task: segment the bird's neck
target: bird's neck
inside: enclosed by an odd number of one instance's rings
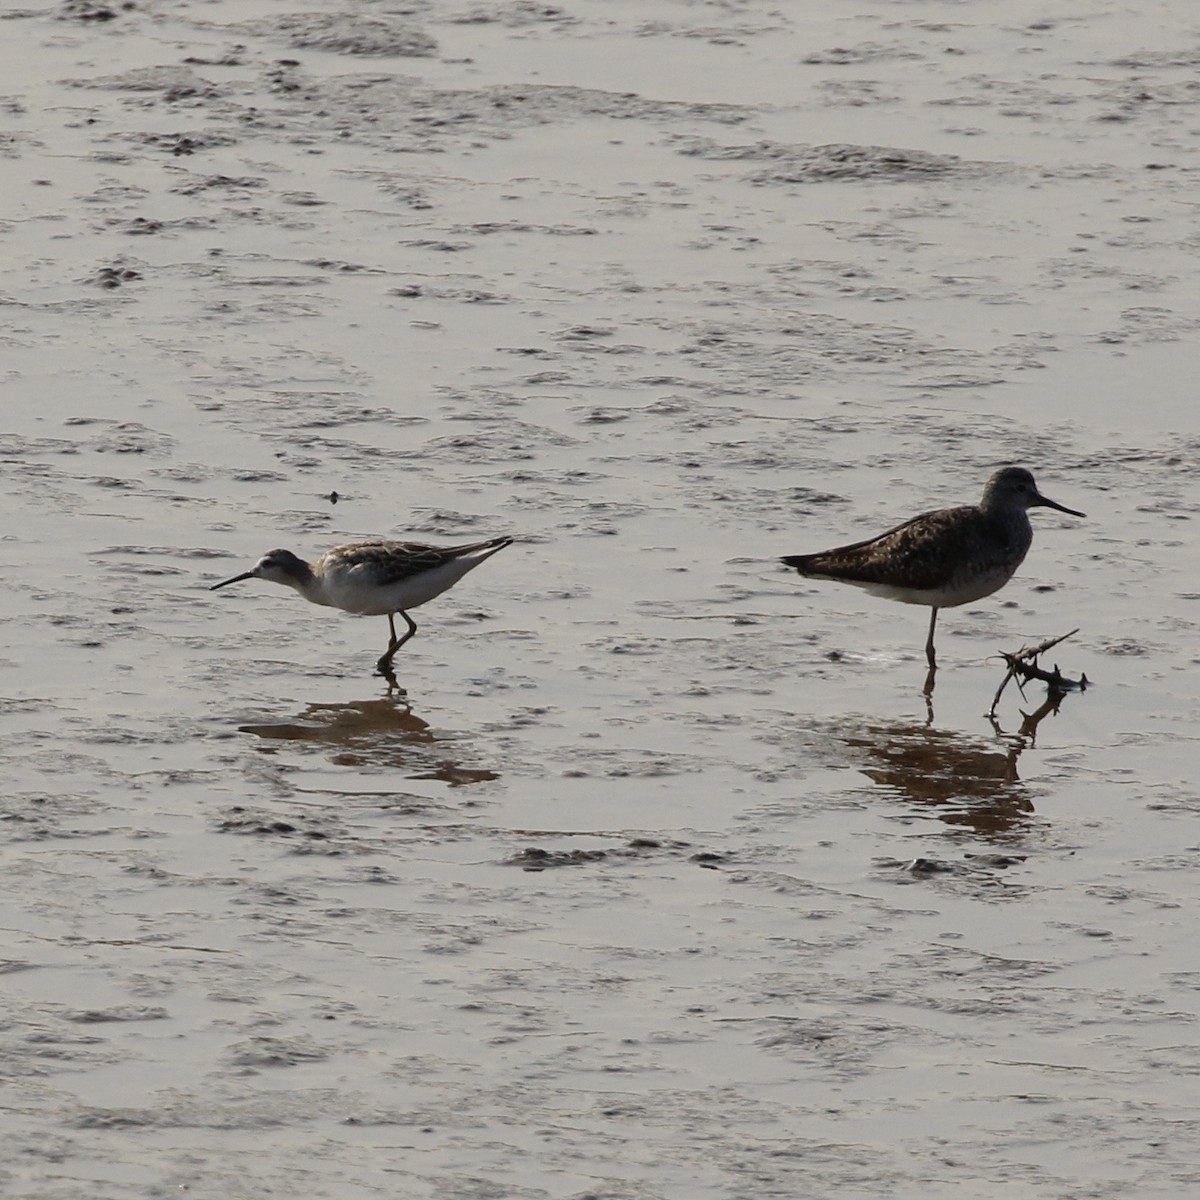
[[[988,514],[996,524],[997,528],[1002,529],[1011,546],[1021,548],[1022,555],[1027,552],[1032,542],[1033,529],[1026,509],[1003,506],[995,509]]]
[[[292,587],[310,600],[313,589],[320,590],[320,580],[313,570],[310,564],[300,559],[296,559],[294,563],[288,565],[286,577],[280,582]]]
[[[306,600],[317,605],[337,607],[336,602],[329,597],[327,586],[327,580],[312,570],[308,564],[304,564],[305,572],[302,576],[298,574],[288,581]]]
[[[1012,526],[1030,526],[1027,510],[1023,507],[1001,502],[995,502],[989,503],[986,498],[979,508],[992,520]]]

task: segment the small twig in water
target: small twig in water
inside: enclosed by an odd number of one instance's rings
[[[1000,652],[1007,665],[1007,672],[996,693],[988,716],[994,716],[1001,696],[1008,683],[1016,677],[1018,686],[1024,697],[1023,684],[1034,679],[1047,683],[1052,699],[1059,699],[1071,690],[1086,690],[1089,681],[1083,673],[1077,681],[1063,676],[1056,664],[1050,672],[1041,669],[1037,664],[1038,657],[1054,646],[1077,633],[1077,628],[1065,634],[1045,641],[1033,647],[1026,647],[1013,654]]]

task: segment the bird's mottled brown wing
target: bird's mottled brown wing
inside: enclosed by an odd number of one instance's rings
[[[781,560],[805,576],[868,584],[899,585],[918,590],[933,590],[947,586],[964,570],[983,572],[1008,564],[1012,557],[1004,525],[994,526],[979,509],[970,506],[924,513],[877,537],[810,555],[787,556]]]

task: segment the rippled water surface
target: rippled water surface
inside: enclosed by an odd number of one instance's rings
[[[1146,14],[1103,3],[1058,17],[1035,5],[685,3],[681,0],[288,5],[281,0],[68,0],[0,12],[3,585],[0,589],[0,875],[5,1197],[741,1199],[745,1197],[1181,1197],[1196,1186],[1196,877],[1200,861],[1197,510],[1196,37],[1192,9],[1176,0]],[[1045,493],[1088,518],[1035,509],[1030,558],[1004,592],[940,616],[937,688],[923,696],[926,612],[795,576],[776,557],[865,538],[920,510],[973,501],[996,464],[1028,465]],[[364,534],[447,542],[507,534],[517,542],[422,610],[393,691],[371,672],[388,630],[257,582],[208,591],[277,545],[309,557]],[[1093,685],[1035,721],[1041,685],[993,699],[1009,651],[1077,629],[1050,657]]]

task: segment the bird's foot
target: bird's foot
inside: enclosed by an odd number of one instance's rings
[[[376,674],[384,678],[387,682],[390,690],[398,688],[397,678],[392,667],[392,660],[390,655],[384,655],[378,661],[376,665]]]

